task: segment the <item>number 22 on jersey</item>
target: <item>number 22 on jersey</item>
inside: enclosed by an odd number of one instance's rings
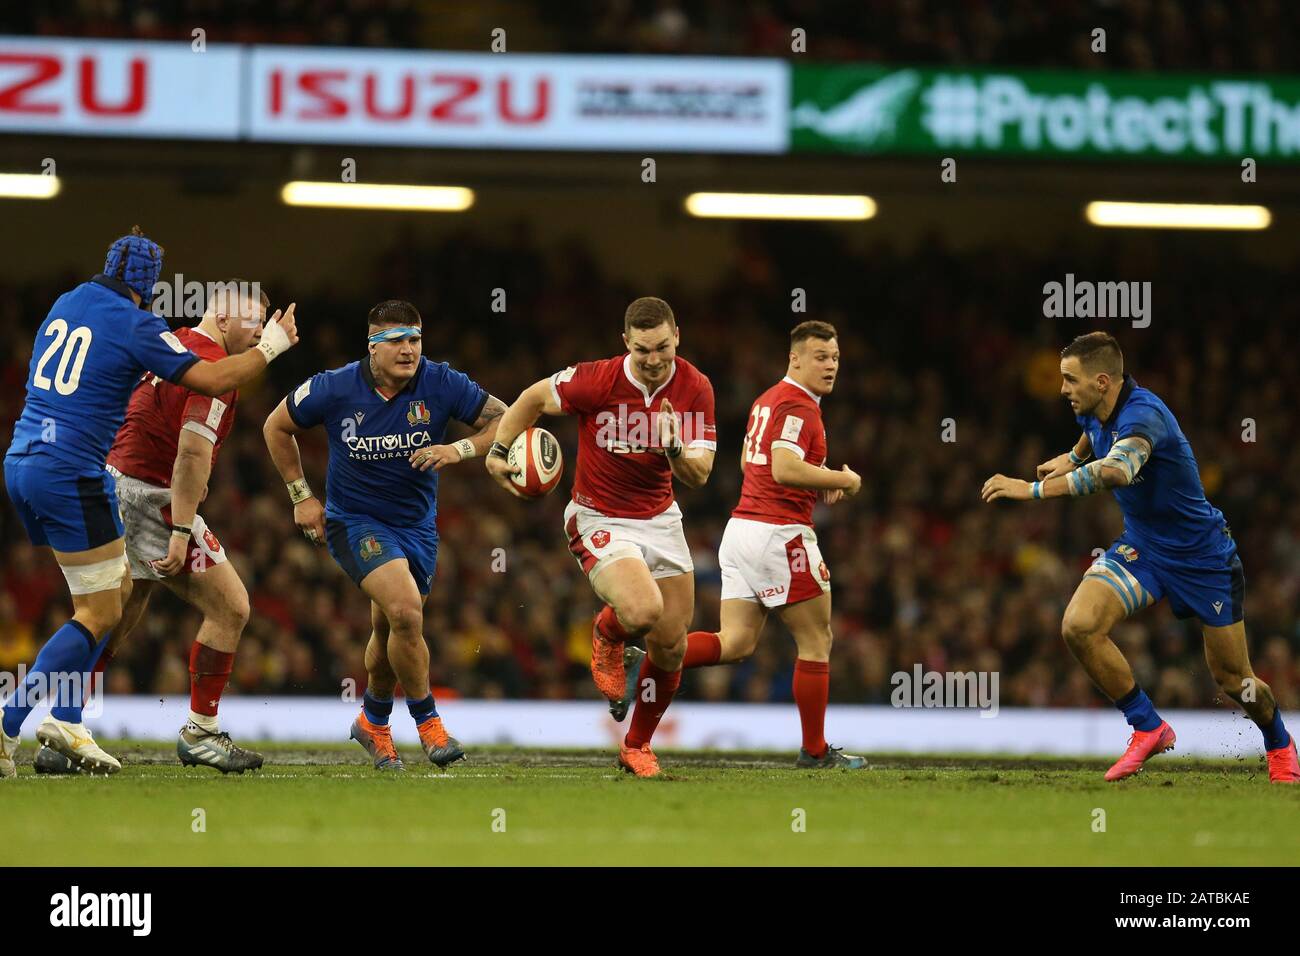
[[[763,438],[771,415],[771,406],[755,406],[751,411],[752,421],[745,438],[744,455],[745,464],[752,463],[760,466],[769,464],[767,457],[761,450]]]

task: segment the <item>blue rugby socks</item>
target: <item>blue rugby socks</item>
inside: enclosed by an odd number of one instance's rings
[[[1115,702],[1116,707],[1122,711],[1127,721],[1135,730],[1147,732],[1155,730],[1162,723],[1162,719],[1157,713],[1152,702],[1139,685],[1135,684],[1133,689]]]
[[[1287,747],[1290,742],[1290,735],[1283,724],[1280,706],[1275,706],[1275,712],[1271,721],[1267,724],[1258,724],[1264,738],[1266,750],[1274,750]]]
[[[407,703],[409,711],[417,726],[432,717],[437,717],[437,712],[433,696],[431,692],[422,700],[415,700],[408,698]]]
[[[91,669],[98,642],[85,626],[74,620],[69,620],[52,635],[42,648],[28,673],[23,685],[3,710],[3,732],[11,737],[17,736],[24,722],[37,701],[33,698],[34,692],[41,691],[48,695],[60,688],[59,680],[73,674],[84,675]],[[80,694],[76,700],[54,700],[53,714],[58,719],[69,720],[61,714],[75,713],[75,721],[80,721]]]
[[[384,698],[374,696],[368,688],[363,695],[363,711],[367,720],[375,726],[387,726],[393,707],[393,700],[391,696]]]
[[[72,723],[81,723],[83,719],[83,708],[91,690],[94,669],[108,643],[106,635],[90,653],[84,665],[84,669],[78,681],[72,687],[67,702],[55,701],[50,714],[57,719]]]

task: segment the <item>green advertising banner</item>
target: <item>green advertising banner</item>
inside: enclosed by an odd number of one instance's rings
[[[1300,78],[1117,74],[861,66],[795,66],[791,80],[791,148],[795,151],[842,151],[864,153],[976,153],[1021,156],[1183,160],[1269,159],[1293,162],[1300,159]]]

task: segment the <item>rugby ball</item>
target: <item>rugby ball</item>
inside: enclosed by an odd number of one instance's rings
[[[515,438],[509,449],[507,459],[508,464],[519,467],[519,473],[510,476],[512,482],[523,495],[530,497],[540,497],[554,489],[563,474],[563,456],[557,440],[549,431],[538,427],[530,427]]]

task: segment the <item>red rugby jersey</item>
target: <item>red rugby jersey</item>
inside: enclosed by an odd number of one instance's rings
[[[565,412],[579,417],[579,449],[572,495],[574,502],[612,517],[647,518],[661,513],[673,504],[672,472],[659,440],[658,420],[661,403],[666,397],[681,420],[681,439],[688,448],[717,449],[713,389],[707,377],[691,364],[678,356],[666,382],[651,394],[633,375],[629,353],[603,360],[580,363],[560,371],[550,378],[555,399]]]
[[[117,435],[108,457],[108,463],[122,473],[156,486],[169,487],[181,428],[195,431],[213,443],[213,465],[221,445],[232,429],[238,392],[233,390],[216,398],[205,396],[147,373],[130,397],[124,423]],[[176,331],[176,337],[189,349],[205,361],[216,361],[226,356],[224,349],[205,333],[195,328],[184,328]]]
[[[740,500],[732,514],[736,517],[776,524],[801,524],[810,526],[818,492],[778,484],[771,475],[772,448],[787,448],[810,465],[823,466],[827,455],[826,435],[820,408],[820,398],[787,376],[758,397],[751,408],[744,448],[745,467]]]

